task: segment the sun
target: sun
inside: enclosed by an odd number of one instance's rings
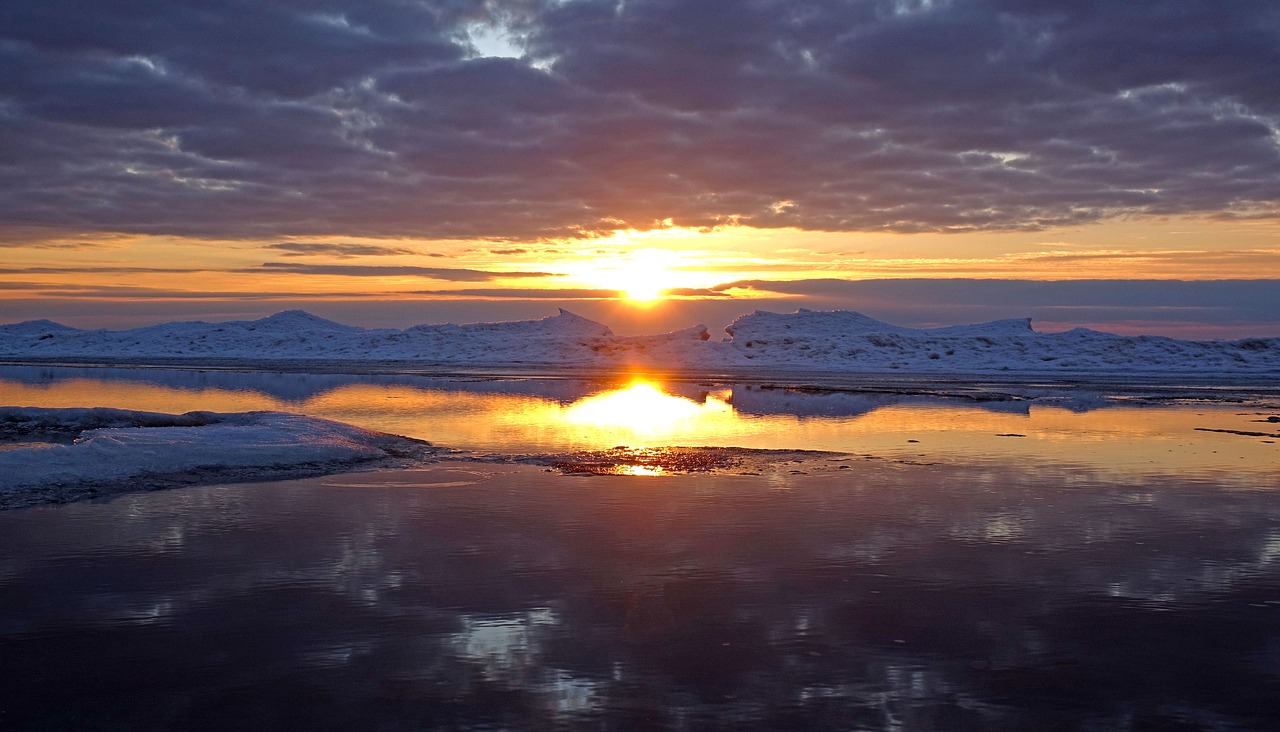
[[[593,249],[559,264],[557,268],[576,286],[599,292],[608,299],[621,301],[645,309],[674,299],[693,299],[704,295],[721,280],[719,273],[724,272],[726,263],[742,253],[736,251],[727,256],[723,251],[702,246],[706,233],[679,227],[670,227],[643,232],[631,230],[615,232],[613,236],[593,241]]]
[[[606,258],[595,258],[583,262],[574,268],[581,280],[593,286],[610,289],[618,293],[618,297],[636,305],[645,306],[659,302],[667,298],[670,290],[676,287],[682,276],[673,269],[683,261],[678,253],[660,249],[641,249]]]
[[[619,263],[615,274],[617,287],[632,304],[647,305],[665,299],[668,289],[672,287],[673,273],[670,268],[677,259],[672,252],[656,249],[636,250]]]
[[[648,304],[663,298],[670,280],[670,273],[662,267],[649,264],[639,264],[632,269],[623,273],[623,284],[621,288],[625,295],[626,299],[638,304]]]

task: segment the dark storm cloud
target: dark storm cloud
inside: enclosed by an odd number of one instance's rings
[[[0,4],[0,222],[8,226],[239,237],[349,233],[516,240],[661,222],[700,226],[731,222],[828,230],[961,230],[1028,228],[1095,220],[1121,214],[1275,215],[1280,193],[1280,6],[1270,0],[1167,0],[1121,3],[1097,0],[442,0],[416,3],[360,0],[211,0],[159,3],[50,1]],[[526,50],[522,59],[476,57],[469,32],[492,24]]]
[[[236,270],[247,273],[279,273],[313,275],[328,275],[358,277],[416,277],[448,281],[469,282],[548,277],[560,276],[553,273],[513,271],[503,272],[455,268],[439,268],[412,266],[401,266],[314,264],[283,262],[269,262],[252,269]]]

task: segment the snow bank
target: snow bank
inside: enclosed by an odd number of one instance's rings
[[[1021,372],[1154,373],[1172,372],[1221,374],[1280,372],[1280,338],[1225,341],[1183,341],[1157,336],[1120,336],[1081,328],[1061,333],[1039,333],[1031,329],[1029,318],[931,329],[902,328],[849,311],[817,312],[802,310],[788,315],[760,311],[741,317],[727,328],[735,352],[754,364],[805,366],[825,370],[856,370],[872,372],[899,370],[934,373],[977,373],[1008,370]]]
[[[1280,338],[1221,341],[1185,341],[1153,336],[1126,337],[1082,329],[1052,334],[1034,332],[1027,318],[931,329],[915,329],[893,325],[850,311],[777,313],[760,311],[738,318],[727,329],[728,339],[712,341],[705,325],[652,336],[616,336],[607,327],[563,310],[557,315],[539,320],[498,323],[420,325],[402,330],[360,328],[338,324],[301,311],[287,311],[260,320],[219,323],[171,323],[124,331],[80,330],[41,320],[0,326],[0,358],[162,359],[333,360],[409,361],[425,365],[481,366],[536,365],[609,367],[636,365],[691,369],[762,368],[842,372],[987,373],[1001,371],[1040,373],[1197,373],[1209,375],[1280,374]]]
[[[67,501],[117,492],[206,483],[264,479],[338,472],[356,465],[395,458],[423,458],[431,451],[429,445],[418,440],[366,430],[338,422],[278,412],[221,413],[201,412],[173,415],[113,409],[53,409],[0,407],[0,435],[16,448],[0,450],[0,508]],[[72,443],[25,446],[21,441],[32,442],[73,438]]]

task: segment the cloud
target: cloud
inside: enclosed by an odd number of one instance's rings
[[[618,290],[606,289],[574,288],[551,289],[513,288],[465,288],[454,290],[423,290],[411,291],[404,294],[428,295],[452,298],[476,298],[490,300],[578,300],[619,299],[626,294]]]
[[[720,288],[670,288],[663,291],[666,295],[674,297],[720,298],[726,298],[732,296]]]
[[[208,268],[145,267],[108,265],[109,266],[73,266],[53,267],[45,266],[18,268],[8,268],[0,267],[0,275],[9,274],[125,274],[189,274],[212,271]]]
[[[266,245],[262,248],[286,252],[283,257],[295,257],[315,255],[326,255],[342,258],[351,258],[365,256],[419,255],[414,249],[373,244],[316,242],[280,242]],[[442,257],[442,254],[427,254],[424,256]]]
[[[867,280],[816,279],[792,281],[747,280],[721,284],[714,290],[740,290],[734,294],[741,299],[787,296],[797,299],[798,306],[820,309],[855,309],[891,322],[916,326],[979,322],[1010,317],[1029,317],[1056,327],[1105,324],[1112,322],[1146,322],[1148,332],[1158,332],[1154,325],[1164,322],[1199,322],[1202,326],[1258,324],[1274,327],[1276,312],[1280,312],[1280,280],[1083,280],[1061,281],[918,278]]]
[[[501,272],[458,268],[438,268],[417,266],[313,264],[286,262],[267,262],[255,268],[236,271],[248,273],[261,273],[266,272],[311,275],[323,275],[361,277],[418,277],[430,279],[465,282],[490,281],[494,280],[553,277],[561,276],[553,273],[526,271]]]
[[[73,241],[29,240],[19,240],[17,241],[0,241],[0,248],[23,248],[57,250],[83,250],[101,248],[108,245],[100,242]]]
[[[655,225],[711,226],[730,222],[829,231],[950,231],[1032,229],[1128,215],[1276,216],[1280,197],[1280,7],[1270,0],[1166,0],[1156,4],[1099,0],[962,0],[915,4],[884,0],[509,0],[502,2],[332,0],[260,3],[243,0],[120,4],[45,0],[0,6],[0,225],[225,238],[342,235],[518,240]],[[470,30],[487,25],[525,50],[522,58],[479,58]]]
[[[93,300],[106,299],[132,301],[163,300],[208,300],[246,301],[312,298],[341,300],[385,297],[387,293],[375,292],[355,292],[327,293],[321,296],[309,292],[186,290],[140,286],[110,285],[84,285],[65,283],[0,282],[0,291],[14,291],[26,293],[38,293],[47,304],[52,297],[62,300]]]
[[[1224,279],[1280,270],[1280,249],[1263,247],[1210,250],[1201,248],[1157,249],[1082,249],[1068,243],[1034,243],[1040,250],[979,254],[960,252],[952,255],[942,251],[923,256],[913,255],[908,251],[898,256],[893,254],[810,252],[795,254],[790,260],[763,263],[725,262],[673,266],[672,270],[709,273],[742,273],[747,270],[759,273],[775,273],[779,280],[787,274],[798,277],[824,271],[845,275],[856,273],[859,279],[918,277],[937,279],[974,277],[1001,278],[1090,279],[1101,273],[1135,273],[1146,279]]]

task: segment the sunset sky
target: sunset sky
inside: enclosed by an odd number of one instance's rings
[[[1280,336],[1280,3],[1270,0],[685,0],[43,0],[0,3],[0,323],[43,317],[79,327],[127,327],[177,319],[239,320],[299,307],[345,323],[369,326],[539,318],[562,307],[628,333],[670,330],[701,322],[717,328],[750,310],[853,309],[899,324],[925,326],[1029,316],[1042,331],[1075,327],[1192,337]]]

